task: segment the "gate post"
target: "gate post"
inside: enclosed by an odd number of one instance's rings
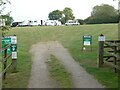
[[[114,54],[117,54],[117,46],[115,46],[114,49]],[[117,57],[114,57],[114,64],[117,65]],[[117,73],[117,69],[115,67],[114,70],[115,68],[115,73]]]
[[[102,34],[98,37],[99,45],[99,50],[98,54],[99,56],[98,67],[103,67],[103,63],[104,63],[103,59],[104,51],[104,44],[105,38],[103,34]]]

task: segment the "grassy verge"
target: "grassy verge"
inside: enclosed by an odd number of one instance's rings
[[[0,74],[2,71],[2,62],[0,62]]]
[[[17,70],[20,72],[13,74],[12,75],[11,70],[8,71],[7,78],[4,82],[3,80],[3,87],[7,88],[26,88],[27,86],[30,75],[31,65],[32,64],[31,59],[31,55],[29,52],[30,49],[33,44],[44,41],[44,42],[57,40],[58,41],[62,43],[64,47],[68,49],[70,53],[76,61],[77,61],[91,74],[95,76],[95,78],[99,80],[99,82],[100,82],[107,87],[117,87],[118,85],[118,79],[117,74],[115,74],[113,69],[109,67],[99,68],[97,66],[97,62],[98,54],[97,56],[98,44],[98,37],[101,33],[105,35],[107,40],[113,39],[117,39],[118,37],[117,35],[118,31],[117,27],[119,27],[115,24],[103,24],[99,25],[90,25],[72,26],[62,26],[50,27],[52,26],[44,27],[24,27],[20,28],[20,27],[11,29],[8,34],[11,35],[16,34],[18,38],[18,53],[17,66]],[[82,39],[83,35],[92,35],[92,46],[93,50],[92,52],[85,50],[87,51],[83,52],[81,51],[82,45]]]
[[[51,55],[50,58],[51,59],[47,61],[49,62],[47,62],[49,70],[51,77],[55,79],[58,83],[61,89],[62,88],[71,88],[72,86],[71,79],[70,78],[70,74],[66,72],[66,71],[63,65],[61,65],[54,55]]]

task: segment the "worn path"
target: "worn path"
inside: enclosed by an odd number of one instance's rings
[[[103,88],[103,86],[99,83],[98,82],[94,77],[90,75],[75,61],[71,56],[67,50],[67,49],[64,48],[59,42],[55,41],[51,42],[43,43],[39,43],[35,45],[33,45],[30,51],[33,55],[33,59],[32,57],[33,63],[32,68],[31,75],[28,87],[31,88],[59,88],[59,87],[56,83],[50,76],[45,62],[49,58],[50,54],[52,54],[56,56],[56,57],[59,61],[59,62],[63,64],[66,70],[70,73],[72,78],[73,88]]]

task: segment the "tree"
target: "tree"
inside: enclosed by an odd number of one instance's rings
[[[0,20],[4,21],[3,20],[3,18],[2,13],[6,7],[5,6],[8,2],[10,5],[10,1],[8,0],[0,0]],[[9,30],[9,28],[5,26],[0,26],[0,30],[2,30],[2,35],[4,38],[4,34],[5,35],[7,30]]]
[[[91,11],[91,16],[86,19],[87,23],[114,23],[118,22],[118,13],[116,9],[114,7],[107,4],[103,4],[99,6],[98,5],[94,7],[92,13]]]
[[[55,11],[50,12],[48,16],[49,19],[52,20],[60,20],[62,17],[62,11],[58,10],[53,10]]]
[[[5,20],[5,24],[6,26],[10,26],[13,21],[13,18],[8,14],[6,15],[1,15],[1,18]]]
[[[55,10],[49,13],[48,18],[51,20],[57,20],[61,21],[62,25],[63,24],[68,20],[73,20],[75,18],[73,14],[73,12],[71,8],[66,7],[66,9],[65,7],[63,11],[57,10]]]
[[[73,12],[71,8],[66,7],[66,9],[65,7],[63,11],[64,17],[63,18],[65,22],[68,20],[74,20],[75,18],[73,14]]]
[[[84,20],[80,19],[77,19],[80,24],[83,25],[85,23]]]

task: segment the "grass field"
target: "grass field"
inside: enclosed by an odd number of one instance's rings
[[[105,35],[107,40],[112,39],[117,39],[118,37],[118,28],[117,24],[103,24],[99,25],[95,24],[97,25],[90,25],[72,26],[56,26],[54,27],[50,26],[32,27],[24,27],[20,28],[20,27],[15,28],[11,28],[8,34],[11,35],[16,34],[18,38],[18,51],[17,68],[18,72],[16,73],[11,73],[11,68],[8,72],[6,80],[3,81],[3,87],[8,88],[26,88],[27,86],[30,74],[31,66],[32,62],[31,61],[31,56],[29,52],[30,47],[34,44],[38,43],[39,42],[56,41],[56,40],[62,43],[64,47],[68,49],[70,53],[76,61],[78,61],[82,67],[83,66],[86,70],[86,71],[95,76],[99,81],[100,82],[107,87],[112,88],[116,88],[118,83],[118,78],[116,73],[114,73],[114,70],[109,67],[99,68],[97,66],[97,61],[98,55],[97,57],[98,47],[98,37],[101,33]],[[92,35],[93,39],[92,46],[93,50],[92,52],[88,51],[81,52],[82,44],[82,36],[85,35]]]

